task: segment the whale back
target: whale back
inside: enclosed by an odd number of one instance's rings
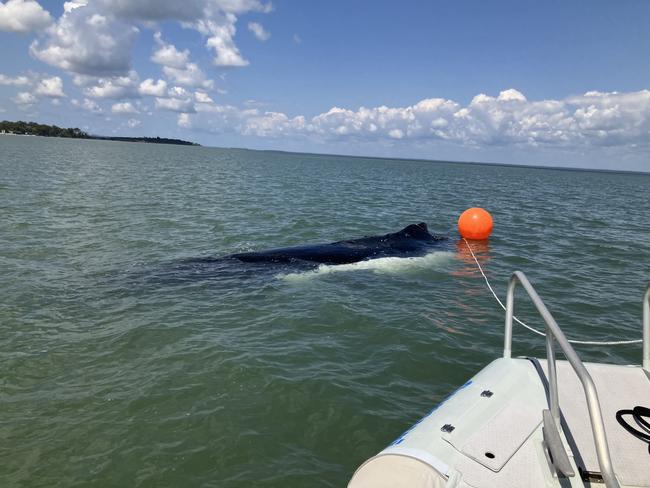
[[[285,263],[295,261],[308,261],[327,264],[342,264],[356,262],[373,258],[395,256],[409,256],[425,254],[431,245],[447,238],[431,235],[425,222],[417,224],[412,224],[397,232],[378,236],[369,236],[361,238],[330,243],[296,246],[253,252],[235,254],[231,257],[247,262],[274,262]]]

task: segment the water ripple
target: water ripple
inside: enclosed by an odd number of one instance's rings
[[[339,267],[325,266],[312,270],[237,267],[212,258],[240,251],[390,232],[413,222],[427,221],[432,231],[454,237],[458,212],[474,204],[489,208],[495,219],[495,233],[489,244],[475,249],[498,294],[503,297],[510,272],[525,270],[569,337],[601,340],[640,337],[640,298],[650,274],[649,176],[531,169],[83,141],[4,137],[0,140],[0,355],[2,359],[0,477],[3,486],[102,486],[343,487],[358,464],[394,439],[449,392],[502,352],[503,316],[460,240],[452,251],[410,260],[390,259]],[[586,359],[638,364],[640,347],[602,348],[582,345],[579,351]],[[543,354],[544,342],[517,327],[514,336],[514,354]],[[524,300],[517,303],[517,315],[537,327],[543,324]]]

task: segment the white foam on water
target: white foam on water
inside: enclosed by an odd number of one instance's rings
[[[336,273],[346,273],[358,271],[370,271],[377,274],[399,274],[413,272],[420,270],[439,268],[453,260],[454,256],[454,252],[442,251],[436,251],[420,257],[387,257],[368,260],[348,264],[332,265],[321,264],[313,270],[295,273],[281,274],[275,276],[279,279],[295,282],[299,281],[308,280]]]

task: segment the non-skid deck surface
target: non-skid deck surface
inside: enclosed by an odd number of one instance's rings
[[[528,360],[499,358],[483,370],[475,380],[493,393],[489,399],[485,399],[474,408],[468,410],[451,423],[458,427],[449,434],[443,434],[442,438],[455,447],[459,454],[453,462],[453,468],[461,474],[464,486],[475,488],[546,488],[551,477],[543,451],[541,430],[542,412],[547,406],[544,387],[532,363]],[[489,411],[492,401],[497,410]]]
[[[586,363],[586,367],[594,382],[598,393],[614,470],[619,480],[623,485],[650,488],[650,457],[648,453],[648,445],[630,434],[619,425],[615,417],[617,410],[630,409],[638,405],[650,407],[650,377],[642,368],[602,364],[592,364]],[[600,473],[584,392],[579,380],[569,363],[565,361],[557,361],[558,392],[561,410],[568,427],[567,437],[572,437],[576,445],[579,455],[575,457],[578,466],[591,472]],[[542,361],[542,367],[547,371],[546,362]]]
[[[430,424],[428,430],[415,430],[407,440],[418,449],[409,449],[403,446],[390,447],[379,456],[364,465],[356,477],[355,487],[400,486],[407,488],[433,486],[447,475],[455,488],[515,488],[586,487],[579,476],[563,480],[554,477],[543,442],[541,423],[543,410],[549,408],[545,384],[546,361],[540,361],[541,371],[532,360],[501,358],[494,361],[472,379],[471,384],[434,410],[420,425]],[[640,405],[650,407],[650,378],[642,368],[599,364],[585,364],[597,388],[614,470],[622,488],[650,488],[650,458],[647,445],[630,434],[618,424],[615,417],[616,411]],[[584,391],[570,364],[565,361],[557,361],[560,406],[566,427],[563,431],[571,446],[577,466],[591,473],[600,473]],[[390,457],[413,457],[422,461],[411,465],[425,467],[417,471],[428,483],[409,483],[416,478],[399,478],[405,483],[381,484],[364,482],[368,480],[392,480],[388,473],[395,472]],[[448,424],[454,428],[450,430],[440,430]],[[441,476],[429,476],[437,469]],[[428,457],[441,462],[431,464]],[[592,483],[592,487],[605,485]]]

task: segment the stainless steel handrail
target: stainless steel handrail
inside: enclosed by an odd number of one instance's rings
[[[614,474],[600,406],[596,389],[593,380],[584,365],[547,308],[525,275],[519,271],[515,271],[512,275],[508,284],[505,327],[504,358],[510,358],[512,353],[512,331],[514,311],[514,291],[518,281],[524,288],[546,324],[546,338],[547,360],[550,390],[550,410],[558,430],[561,430],[554,345],[556,341],[576,373],[583,387],[585,393],[598,460],[604,482],[607,488],[619,488],[619,484]],[[650,306],[645,299],[645,306]],[[649,310],[646,317],[650,315]],[[648,341],[644,341],[644,346]]]
[[[643,369],[650,372],[650,282],[645,291],[645,295],[643,295]]]

